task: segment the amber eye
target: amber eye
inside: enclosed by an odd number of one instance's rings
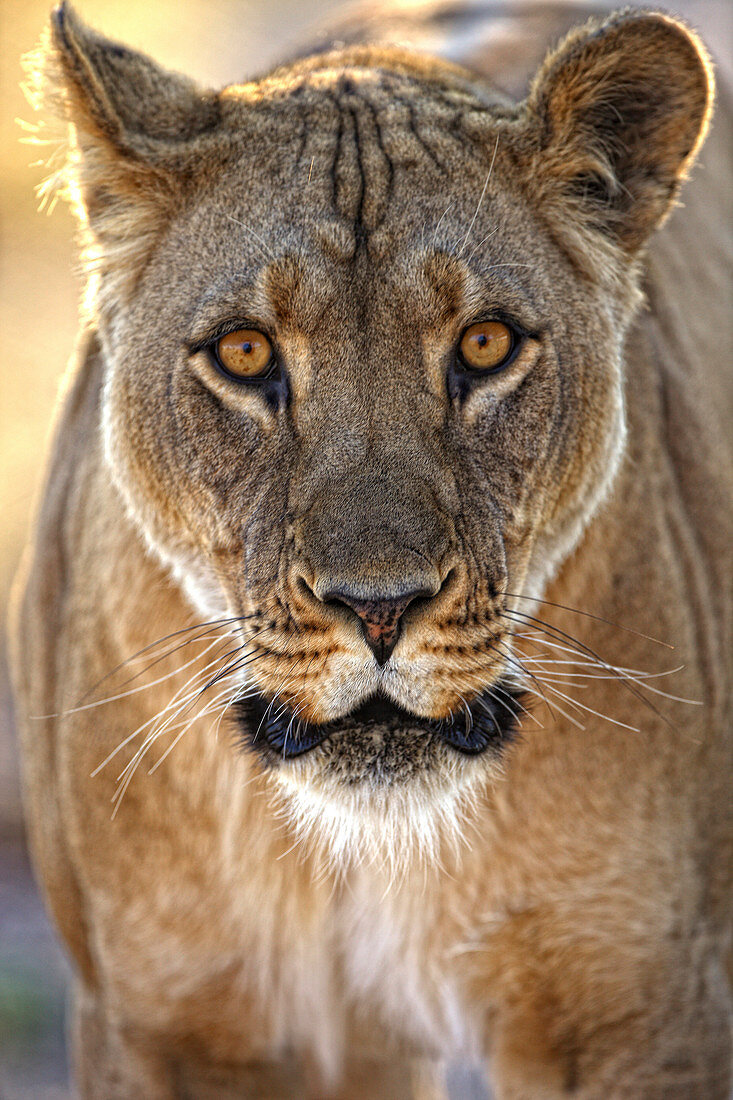
[[[511,356],[516,346],[517,340],[514,330],[500,321],[486,321],[471,325],[463,333],[459,346],[460,357],[466,367],[478,371],[489,371],[497,369],[506,363]]]
[[[273,351],[271,343],[263,333],[257,330],[241,329],[229,333],[218,340],[215,345],[216,358],[225,371],[236,378],[254,378],[262,376],[266,373],[273,360]]]

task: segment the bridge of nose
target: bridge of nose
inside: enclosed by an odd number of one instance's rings
[[[366,470],[347,473],[337,481],[329,480],[316,495],[296,524],[296,546],[309,566],[313,591],[323,600],[332,591],[343,602],[368,603],[411,600],[416,592],[435,593],[440,588],[442,564],[450,547],[452,531],[449,517],[438,505],[428,484],[403,468],[399,473],[373,474]]]
[[[339,478],[328,477],[308,502],[295,526],[295,542],[303,577],[316,598],[327,604],[340,604],[349,609],[360,622],[363,635],[380,665],[386,663],[400,636],[403,615],[414,600],[435,596],[440,590],[446,574],[453,538],[452,519],[438,502],[437,495],[426,479],[424,469],[419,476],[404,460],[383,455],[379,468],[371,470],[366,463],[346,469]]]

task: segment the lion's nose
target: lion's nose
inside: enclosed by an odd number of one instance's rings
[[[427,588],[419,588],[395,598],[383,599],[362,599],[349,592],[333,589],[318,595],[323,602],[343,604],[356,614],[361,621],[364,636],[380,667],[386,663],[393,651],[400,635],[401,619],[406,609],[415,599],[433,596],[435,591]]]

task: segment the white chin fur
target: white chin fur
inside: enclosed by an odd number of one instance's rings
[[[415,866],[436,864],[448,850],[457,858],[473,834],[472,820],[485,784],[500,773],[500,767],[495,759],[469,758],[456,754],[438,770],[433,770],[399,783],[381,785],[364,782],[348,785],[331,776],[320,774],[317,762],[293,761],[272,770],[270,778],[278,809],[304,848],[332,873],[342,873],[360,865],[372,865],[392,876],[399,876]]]

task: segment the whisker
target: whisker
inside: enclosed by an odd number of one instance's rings
[[[602,659],[599,654],[590,647],[558,628],[537,618],[515,610],[507,610],[499,613],[502,617],[525,622],[529,621],[538,626],[544,631],[550,631],[551,638],[558,635],[566,641],[576,645],[584,652],[598,661],[600,665],[610,672],[615,672],[614,668]],[[674,730],[673,725],[650,700],[646,699],[627,677],[619,674],[618,679],[628,692],[644,705],[655,713],[664,723]]]
[[[200,623],[174,631],[146,645],[120,663],[87,690],[82,700],[95,691],[103,683],[130,663],[155,647],[183,634],[204,629],[213,628],[238,622],[242,622],[261,617],[256,613],[252,615],[227,617],[205,623]]]
[[[702,701],[676,695],[654,686],[646,682],[649,678],[671,674],[667,672],[654,674],[643,674],[633,675],[629,671],[613,665],[614,671],[610,673],[589,672],[567,673],[556,672],[549,675],[545,674],[544,669],[535,669],[542,676],[543,682],[554,683],[563,683],[575,686],[585,686],[586,681],[597,680],[619,680],[619,673],[630,681],[638,685],[640,689],[667,699],[671,701],[693,706],[700,706],[704,705]],[[686,666],[679,666],[679,668],[670,671],[679,672]]]
[[[146,737],[144,741],[118,777],[118,787],[113,797],[114,807],[112,818],[116,816],[125,794],[133,777],[144,757],[155,742],[162,734],[168,730],[177,718],[189,708],[190,695],[182,699],[179,706],[160,727],[154,727]],[[194,714],[190,720],[185,725],[185,730],[189,729],[200,714]],[[166,707],[155,719],[159,719],[170,707]],[[192,694],[194,703],[197,698],[195,688]]]
[[[478,704],[491,720],[500,739],[503,735],[494,715],[484,703],[481,699],[477,699]]]
[[[222,638],[217,638],[206,647],[202,652],[197,654],[183,665],[176,668],[162,676],[132,689],[109,696],[97,701],[72,708],[54,715],[48,715],[43,717],[60,717],[93,709],[134,695],[154,687],[179,674],[198,661],[215,646],[226,640]]]
[[[491,161],[485,182],[478,201],[475,212],[469,225],[460,250],[457,256],[462,256],[479,212],[492,174],[498,148],[499,140],[499,134],[496,139]]]
[[[562,604],[551,601],[504,591],[499,595],[513,599],[521,599],[530,602],[540,603],[600,622],[668,648],[674,650],[674,646],[636,629],[619,624],[603,617]]]
[[[195,635],[191,638],[186,640],[167,650],[125,681],[121,686],[134,681],[147,673],[159,663],[171,657],[185,647],[209,636],[221,627],[216,627],[206,630],[202,630],[200,634]],[[230,630],[221,635],[224,640],[236,636],[236,630]]]
[[[183,727],[155,764],[149,770],[147,774],[152,775],[162,764],[188,730],[192,727],[193,722],[206,717],[219,707],[223,699],[231,700],[231,689],[229,688],[219,693],[214,699],[209,701],[206,707],[200,712],[192,716],[190,720],[183,724]]]
[[[639,688],[676,702],[698,706],[704,705],[701,701],[675,695],[652,685],[645,681],[673,675],[682,671],[685,667],[684,665],[654,673],[620,666],[604,665],[594,660],[553,660],[543,657],[525,657],[525,663],[548,665],[552,664],[574,666],[580,668],[603,669],[610,668],[612,672],[577,673],[587,679],[617,679],[621,676],[637,684]],[[542,637],[541,644],[558,651],[570,653],[580,653],[576,648],[550,642]],[[540,640],[540,636],[535,634],[515,633],[514,637],[527,639],[533,643]]]
[[[438,231],[443,220],[455,204],[455,200],[452,200],[447,206],[441,215],[435,227],[432,240],[432,247],[436,246],[435,245]]]
[[[194,705],[199,695],[199,687],[192,687],[178,699],[178,692],[162,710],[158,712],[141,727],[138,733],[147,726],[151,726],[150,731],[141,745],[117,777],[118,782],[123,778],[130,768],[134,768],[139,757],[150,743],[174,721],[183,714],[190,706]],[[185,685],[186,689],[196,677],[192,677]],[[164,718],[167,713],[169,718]]]
[[[92,778],[128,744],[148,726],[156,722],[172,708],[180,704],[184,706],[188,703],[195,700],[206,688],[191,688],[191,684],[205,676],[209,669],[220,663],[223,658],[219,654],[215,659],[206,664],[203,668],[194,673],[174,694],[163,709],[150,718],[131,734],[124,738],[91,774]],[[240,652],[245,646],[245,644],[230,652]],[[197,659],[201,659],[204,654],[199,654]],[[221,642],[227,639],[220,639]]]
[[[279,693],[292,682],[292,677],[291,680],[284,680],[279,684],[263,714],[257,729],[252,739],[253,743],[257,742],[264,722],[266,721],[274,705],[278,698]],[[291,672],[298,659],[296,656],[291,661],[287,671],[286,676]],[[277,713],[280,714],[287,704],[282,704]]]
[[[467,259],[467,263],[469,263],[478,249],[482,247],[497,231],[496,227],[482,239],[472,250]]]
[[[594,659],[588,659],[588,655],[575,647],[562,644],[558,641],[550,641],[544,633],[536,632],[512,631],[513,638],[526,640],[535,645],[541,645],[556,652],[560,652],[578,655],[574,658],[566,662],[580,667],[597,668],[611,667],[630,675],[643,676],[662,676],[681,670],[685,666],[680,666],[662,673],[652,674],[648,673],[644,670],[639,670],[617,666],[611,666],[604,662]],[[528,659],[550,663],[550,655],[542,654]]]
[[[513,696],[509,695],[499,684],[493,684],[487,693],[498,703],[502,705],[512,716],[517,717],[509,703],[497,697],[496,692],[505,695],[507,699],[511,699],[513,705],[518,707],[525,713],[527,717],[537,723],[540,728],[544,729],[545,727],[535,714],[522,704],[521,700],[517,699]]]
[[[162,711],[157,712],[143,723],[135,730],[121,741],[90,774],[90,777],[95,777],[116,755],[149,726],[153,725],[157,721],[168,711],[175,702],[179,693],[177,692]],[[195,688],[185,697],[188,699],[195,695]],[[194,677],[192,677],[186,683],[183,690],[190,684]]]
[[[521,655],[515,656],[513,652],[503,645],[496,636],[490,631],[494,649],[503,656],[505,660],[518,669],[523,685],[527,676],[536,686],[538,690],[534,693],[544,701],[554,721],[555,718],[552,706],[543,691],[541,683],[531,670],[527,669],[522,662]]]
[[[259,234],[257,234],[249,225],[225,211],[225,216],[234,223],[242,228],[258,243],[263,254],[272,261],[276,261],[277,257],[270,247]]]
[[[557,695],[570,704],[580,709],[596,716],[613,724],[639,734],[641,732],[638,728],[625,723],[600,712],[574,699],[560,691],[556,688],[548,685],[548,690],[552,693]]]
[[[555,710],[573,725],[582,731],[586,731],[586,726],[561,706],[555,699],[551,705],[547,700],[545,695],[531,688],[525,686],[524,690],[528,693],[535,696],[543,701],[547,705],[551,712],[554,721],[556,721]]]

